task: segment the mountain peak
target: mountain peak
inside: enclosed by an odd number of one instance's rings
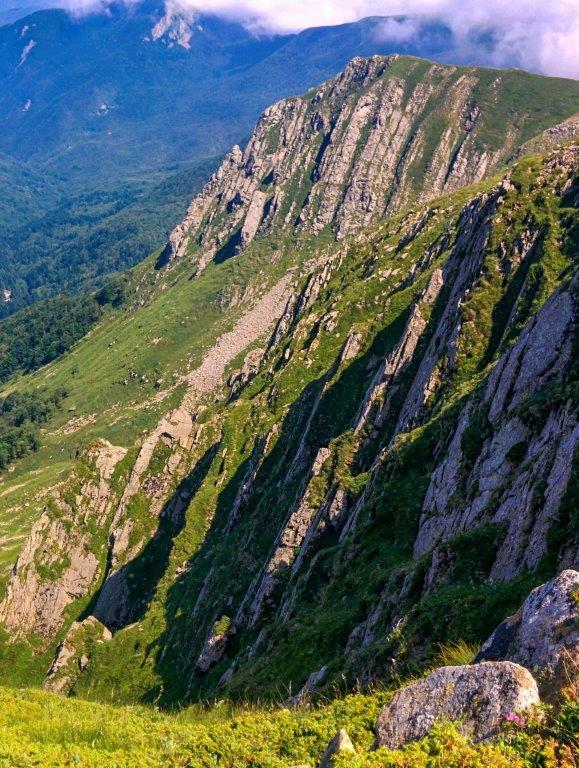
[[[165,4],[165,12],[161,19],[154,25],[151,31],[151,39],[154,41],[161,41],[169,47],[177,45],[188,50],[191,48],[191,39],[195,29],[202,31],[202,28],[198,21],[197,14],[191,9],[187,9],[181,4],[172,0]]]

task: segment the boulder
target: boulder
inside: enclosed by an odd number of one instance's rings
[[[427,735],[435,723],[441,721],[459,721],[461,732],[478,741],[486,740],[498,735],[502,722],[510,712],[523,711],[540,702],[536,682],[528,670],[511,662],[484,662],[479,664],[439,668],[427,677],[398,691],[389,705],[382,710],[376,725],[376,745],[396,749],[410,741],[417,740]]]
[[[333,758],[339,753],[348,752],[354,754],[355,750],[348,734],[344,729],[341,729],[332,740],[322,758],[318,768],[332,768],[333,764]]]
[[[532,671],[537,677],[541,694],[544,698],[552,699],[564,688],[579,684],[579,571],[565,570],[555,578],[531,592],[517,613],[501,623],[482,647],[475,661],[506,659],[517,663]]]

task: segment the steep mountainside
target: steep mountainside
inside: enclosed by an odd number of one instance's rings
[[[353,56],[398,51],[459,63],[464,60],[464,50],[446,26],[424,18],[410,21],[417,34],[403,43],[395,31],[405,28],[405,18],[370,18],[351,24],[313,29],[295,35],[255,36],[238,24],[177,10],[174,4],[149,0],[137,3],[107,2],[107,13],[73,17],[60,10],[41,11],[0,29],[0,151],[12,159],[5,169],[0,157],[0,233],[0,288],[11,291],[12,302],[0,304],[0,318],[30,303],[69,290],[88,289],[113,270],[131,267],[163,242],[198,188],[194,175],[207,177],[208,158],[221,157],[233,143],[245,140],[261,110],[276,99],[299,93],[340,70]],[[493,83],[482,80],[477,89],[467,70],[464,82],[435,69],[415,92],[390,154],[399,161],[404,150],[420,182],[420,154],[428,157],[438,137],[443,161],[458,135],[446,125],[462,121],[467,130],[479,116],[460,100],[471,98],[481,108],[492,107]],[[576,83],[497,71],[500,112],[491,109],[499,126],[508,124],[510,133],[494,135],[490,124],[480,167],[492,164],[510,145],[576,113],[578,100]],[[377,103],[359,104],[349,141],[364,123],[359,142],[369,127],[364,112],[395,121],[398,107],[405,105],[415,84],[421,82],[428,66],[424,65],[413,74],[401,71],[408,93],[392,82],[388,94],[375,87],[368,97]],[[304,126],[302,151],[318,145],[317,138],[328,137],[339,94],[326,106],[326,124],[315,127],[316,137]],[[411,141],[414,118],[424,121],[432,108],[426,131]],[[447,115],[443,99],[446,79],[458,89],[446,99],[454,105]],[[368,196],[376,178],[365,179],[362,166],[353,182],[366,187]],[[274,151],[278,120],[271,114],[270,151]],[[393,190],[392,209],[409,190]],[[431,177],[432,189],[455,184]],[[386,177],[376,186],[378,196],[391,182]],[[337,124],[332,141],[342,144]],[[319,169],[326,177],[335,171],[329,167]],[[341,116],[342,126],[349,120],[346,110]],[[325,220],[322,210],[315,220]],[[392,111],[385,104],[392,97]],[[356,155],[352,145],[345,152]]]
[[[42,682],[49,690],[105,699],[170,703],[209,696],[285,698],[307,688],[334,691],[374,680],[389,681],[427,667],[445,642],[479,646],[532,589],[565,568],[579,567],[574,460],[577,442],[576,357],[579,147],[572,143],[485,178],[536,134],[573,112],[571,98],[565,115],[512,111],[533,80],[522,73],[446,68],[413,58],[356,59],[339,76],[303,98],[279,103],[265,113],[244,153],[235,148],[195,201],[165,249],[132,272],[132,304],[107,316],[71,353],[31,376],[12,381],[17,391],[67,389],[67,401],[44,429],[41,449],[5,473],[0,492],[5,587],[0,614],[6,637],[1,647],[0,673],[6,682]],[[569,123],[554,132],[566,139],[577,129]]]
[[[201,268],[213,257],[220,261],[244,249],[257,236],[293,226],[316,233],[329,226],[340,238],[384,215],[392,214],[411,203],[423,202],[484,178],[527,141],[547,127],[578,112],[579,92],[576,82],[554,81],[552,90],[545,81],[524,73],[447,67],[416,59],[396,56],[353,59],[341,75],[301,98],[289,99],[266,109],[244,153],[236,145],[201,194],[194,200],[184,221],[172,234],[163,258],[170,260],[183,254],[192,243],[200,247],[197,259]],[[558,128],[563,138],[572,138],[579,131],[579,117]]]

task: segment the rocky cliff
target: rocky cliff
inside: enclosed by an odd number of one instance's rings
[[[319,232],[328,227],[340,238],[412,203],[424,202],[485,178],[519,148],[525,139],[538,132],[538,119],[531,114],[532,95],[520,114],[512,108],[511,97],[523,84],[511,81],[515,74],[444,66],[394,54],[388,57],[354,58],[341,74],[301,98],[286,99],[265,110],[244,152],[236,145],[192,205],[183,221],[172,233],[163,257],[168,262],[192,250],[201,270],[211,258],[224,259],[242,250],[257,236],[286,229]],[[560,141],[577,135],[579,124],[574,119],[557,129]]]
[[[319,689],[393,677],[429,665],[441,643],[481,644],[534,587],[579,562],[575,512],[577,425],[576,380],[578,147],[572,144],[520,161],[491,180],[482,180],[528,138],[529,121],[494,124],[509,94],[497,73],[449,68],[412,59],[376,57],[352,62],[340,76],[303,98],[279,103],[265,113],[244,153],[235,148],[192,206],[160,259],[139,276],[147,290],[124,323],[139,323],[153,295],[168,315],[179,290],[189,297],[187,311],[202,325],[203,313],[216,315],[195,365],[152,399],[165,412],[131,444],[93,443],[69,480],[55,486],[14,567],[0,609],[0,618],[14,640],[41,638],[50,689],[100,696],[113,687],[119,697],[169,702],[209,695],[282,696],[297,702]],[[235,279],[247,268],[247,283],[221,289],[209,310],[199,297],[204,285],[221,280],[225,267]]]

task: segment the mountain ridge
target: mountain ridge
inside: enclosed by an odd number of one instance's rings
[[[203,191],[191,204],[186,219],[173,231],[162,259],[169,261],[184,254],[192,237],[201,244],[200,267],[210,258],[227,258],[246,246],[261,231],[294,225],[317,232],[329,225],[339,237],[371,223],[374,217],[397,211],[415,197],[422,202],[469,183],[476,183],[515,153],[515,148],[547,126],[531,120],[525,125],[525,113],[513,115],[522,127],[503,121],[498,133],[484,125],[486,108],[497,121],[496,112],[511,105],[497,103],[526,88],[519,73],[451,67],[395,55],[387,57],[354,58],[339,77],[330,80],[304,97],[280,101],[264,112],[244,153],[235,145]],[[568,114],[561,108],[560,117],[569,119],[566,130],[558,129],[570,139],[577,133],[576,96],[570,83]],[[284,204],[284,186],[289,187],[291,208]],[[501,95],[502,80],[515,79],[504,87],[505,95]],[[555,103],[545,109],[551,116]],[[326,106],[318,112],[317,102]],[[212,224],[215,217],[221,229]]]
[[[508,87],[502,97],[494,72],[464,71],[409,58],[356,59],[338,76],[305,97],[289,100],[266,111],[244,153],[235,148],[197,199],[165,252],[155,254],[130,274],[129,302],[111,312],[67,355],[28,377],[10,383],[18,392],[69,386],[65,408],[52,416],[43,433],[44,445],[3,477],[2,520],[13,547],[4,557],[6,584],[0,617],[9,637],[0,647],[15,660],[12,681],[44,683],[48,689],[90,698],[156,702],[164,706],[208,697],[271,698],[395,679],[429,667],[442,643],[481,644],[535,587],[579,563],[572,507],[577,426],[573,348],[577,317],[577,247],[578,151],[573,128],[554,132],[571,143],[502,167],[523,146],[561,123],[556,111],[522,123],[501,121],[505,104],[532,106],[524,74],[500,73]],[[424,146],[412,177],[401,150],[389,166],[381,161],[392,136],[389,119],[398,111],[399,146]],[[277,193],[279,217],[263,225],[263,213]],[[427,122],[452,103],[453,122]],[[241,236],[229,253],[220,252],[237,230]],[[369,191],[375,195],[375,207],[362,205]],[[572,90],[565,118],[575,113]],[[424,115],[425,93],[434,99]],[[411,110],[422,92],[422,110]]]
[[[45,195],[26,189],[32,220],[30,233],[24,226],[12,188],[21,186],[21,172],[1,176],[5,191],[0,223],[3,232],[1,287],[11,292],[12,302],[0,305],[0,316],[64,290],[76,291],[102,285],[102,273],[132,266],[162,242],[197,189],[193,183],[187,189],[176,175],[190,167],[203,169],[250,133],[260,111],[275,99],[299,92],[342,68],[354,52],[371,53],[392,48],[377,38],[378,20],[315,29],[296,35],[254,37],[240,25],[207,15],[194,23],[178,15],[173,21],[185,24],[189,48],[176,44],[158,29],[157,41],[152,39],[152,29],[166,17],[166,4],[153,0],[130,7],[123,3],[110,3],[108,14],[68,15],[64,10],[40,12],[0,29],[0,150],[24,167],[25,173],[54,177],[53,206]],[[436,52],[445,48],[435,24],[431,35],[425,27],[420,46]],[[157,212],[139,203],[139,189],[154,189],[160,201]],[[78,249],[82,257],[72,280],[64,255]],[[101,226],[86,232],[85,217],[104,216]],[[51,253],[50,275],[43,273],[38,254]],[[162,191],[172,180],[175,192]],[[125,210],[117,217],[117,206],[125,204]],[[178,204],[173,203],[180,184]]]
[[[155,41],[151,31],[168,15],[164,4],[155,0],[130,7],[117,3],[110,4],[108,13],[73,17],[62,11],[42,11],[0,29],[0,151],[24,166],[25,173],[54,178],[53,204],[31,185],[26,191],[32,218],[29,232],[17,210],[19,204],[10,188],[20,188],[20,172],[14,169],[11,177],[2,174],[6,201],[0,212],[0,227],[6,234],[2,242],[2,288],[11,292],[13,301],[0,305],[0,316],[63,291],[77,291],[102,286],[104,274],[133,265],[161,243],[198,187],[187,187],[177,175],[188,167],[204,168],[249,134],[261,110],[281,97],[299,93],[341,70],[353,55],[402,52],[461,63],[464,59],[446,26],[426,18],[419,21],[417,38],[404,43],[387,37],[383,18],[373,17],[350,24],[311,29],[292,35],[254,37],[240,25],[207,15],[194,19],[177,15],[158,28]],[[166,37],[171,23],[184,24],[188,48]],[[153,213],[138,188],[154,190],[159,198],[158,210]],[[71,250],[79,262],[72,273],[67,268],[67,257]],[[51,253],[48,275],[40,263],[44,253]],[[87,222],[103,215],[103,222],[87,231]],[[165,191],[173,179],[175,192]]]

